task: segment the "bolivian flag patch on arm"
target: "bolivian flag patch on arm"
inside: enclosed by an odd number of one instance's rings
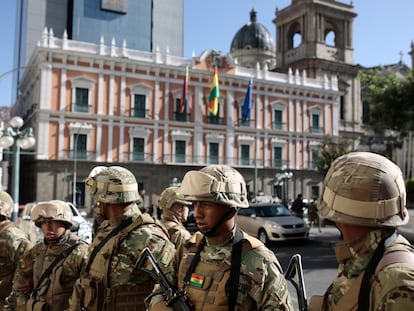
[[[205,277],[200,275],[194,274],[194,272],[191,276],[190,281],[190,285],[201,288],[203,285]]]
[[[20,257],[17,262],[17,267],[18,265],[19,269],[23,270],[27,268],[27,263],[25,258],[24,257]]]

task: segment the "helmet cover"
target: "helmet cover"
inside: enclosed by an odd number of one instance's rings
[[[185,174],[181,186],[178,191],[185,196],[185,199],[191,201],[206,201],[213,202],[236,208],[247,208],[248,206],[246,184],[243,177],[238,171],[231,167],[226,165],[210,165],[198,171],[190,171]]]
[[[117,203],[127,203],[139,201],[142,201],[138,191],[138,185],[135,176],[127,169],[120,166],[111,166],[100,171],[95,175],[87,178],[86,183],[89,188],[90,194],[97,202],[110,203],[116,204]]]
[[[192,202],[184,200],[184,195],[180,193],[177,192],[179,188],[180,187],[169,187],[163,190],[158,200],[158,206],[162,209],[170,209],[174,203],[179,203],[183,205],[190,205],[193,203]]]
[[[331,165],[325,178],[321,197],[319,201],[318,208],[321,215],[331,221],[365,226],[382,227],[394,227],[406,224],[408,222],[409,216],[406,206],[406,191],[403,176],[399,167],[391,161],[383,156],[369,152],[351,152],[336,159]]]
[[[69,229],[73,224],[73,214],[69,204],[63,201],[59,200],[52,200],[48,201],[39,203],[32,209],[31,214],[31,221],[35,222],[36,226],[40,227],[42,222],[47,221],[58,221],[63,222],[66,228]]]
[[[11,219],[12,216],[13,206],[14,203],[12,198],[8,193],[4,191],[0,191],[0,215],[2,215],[6,217],[7,218]]]

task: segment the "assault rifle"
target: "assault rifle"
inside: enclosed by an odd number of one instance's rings
[[[285,272],[285,278],[290,281],[293,285],[297,293],[299,310],[302,311],[307,311],[307,299],[305,286],[303,274],[302,262],[300,254],[294,254],[290,260],[289,264]]]
[[[144,248],[139,257],[136,263],[135,267],[147,273],[159,283],[163,291],[164,298],[166,305],[170,307],[176,311],[190,311],[190,309],[186,302],[187,300],[184,292],[180,291],[175,288],[171,286],[169,282],[149,248]],[[152,269],[146,269],[146,263],[148,260],[152,266]]]

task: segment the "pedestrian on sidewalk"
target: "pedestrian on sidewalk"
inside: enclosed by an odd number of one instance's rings
[[[308,221],[309,231],[311,230],[314,224],[318,226],[318,231],[321,232],[321,228],[319,215],[317,207],[317,197],[316,197],[312,199],[307,206],[308,212]]]

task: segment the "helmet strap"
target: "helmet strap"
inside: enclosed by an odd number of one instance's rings
[[[234,208],[229,208],[223,216],[212,228],[204,230],[200,230],[200,232],[204,235],[208,237],[214,236],[218,228],[226,222],[231,214],[235,214],[236,212]]]

